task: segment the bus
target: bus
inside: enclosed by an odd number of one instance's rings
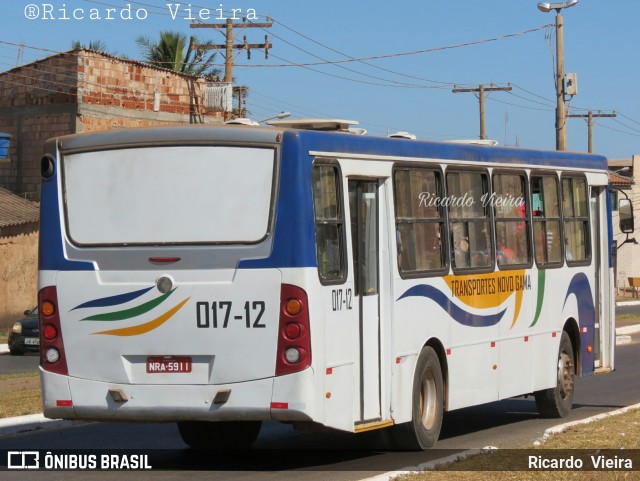
[[[400,449],[424,449],[435,445],[445,411],[531,394],[542,417],[563,417],[571,410],[576,378],[613,370],[615,346],[611,222],[606,158],[595,155],[349,134],[346,121],[313,119],[267,126],[182,126],[119,130],[64,136],[47,141],[42,163],[39,277],[41,352],[40,368],[44,413],[47,418],[113,421],[176,422],[183,441],[191,447],[249,447],[255,442],[264,421],[280,421],[303,429],[326,428],[356,433],[380,429]]]

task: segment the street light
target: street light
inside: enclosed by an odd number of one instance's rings
[[[542,2],[542,1],[538,3],[538,9],[544,12],[548,12],[552,10],[559,10],[564,8],[568,8],[576,5],[580,0],[569,0],[565,2]]]
[[[287,112],[282,112],[277,115],[256,121],[249,118],[235,118],[225,121],[225,124],[244,125],[253,126],[257,126],[261,123],[271,120],[276,119],[282,119],[291,116],[291,113]]]
[[[547,12],[554,10],[557,12],[556,17],[556,59],[557,63],[556,72],[556,93],[557,101],[555,129],[556,127],[556,150],[562,151],[566,150],[566,113],[564,85],[564,47],[563,24],[563,18],[560,11],[565,8],[569,8],[577,4],[580,0],[569,0],[564,2],[539,2],[537,6],[540,11]]]
[[[278,114],[274,116],[273,116],[263,119],[256,121],[259,123],[263,123],[270,120],[287,118],[291,116],[291,112],[282,112]]]

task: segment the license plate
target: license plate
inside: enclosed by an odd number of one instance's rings
[[[27,345],[40,345],[39,338],[25,338],[24,340],[24,344]]]
[[[147,357],[146,368],[147,373],[190,373],[192,370],[192,358],[189,356],[157,356],[153,357]]]

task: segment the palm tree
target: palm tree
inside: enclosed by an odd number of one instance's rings
[[[72,49],[86,49],[93,50],[101,52],[108,52],[107,44],[100,40],[91,40],[88,45],[77,40],[73,40],[72,43]]]
[[[82,42],[78,40],[74,40],[72,43],[72,49],[86,49],[95,51],[118,57],[125,60],[129,60],[127,56],[123,54],[118,55],[117,52],[109,50],[106,43],[101,40],[92,40],[87,44]]]
[[[148,37],[140,36],[135,40],[142,52],[145,61],[153,65],[189,75],[212,78],[220,76],[220,70],[212,66],[216,53],[207,54],[207,50],[197,48],[198,42],[196,37],[191,36],[188,40],[186,35],[178,32],[168,31],[161,31],[159,42],[154,42]],[[200,44],[205,46],[214,45],[211,41]]]

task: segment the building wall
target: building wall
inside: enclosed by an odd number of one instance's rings
[[[75,133],[122,128],[197,123],[222,123],[223,113],[206,111],[201,104],[202,90],[206,83],[203,79],[196,79],[165,70],[87,50],[76,50],[47,58],[0,74],[0,132],[10,133],[13,137],[7,160],[0,160],[0,186],[33,200],[38,200],[40,185],[40,161],[45,140],[52,137]]]
[[[207,83],[203,80],[181,75],[162,69],[154,68],[143,64],[120,60],[90,51],[82,51],[78,59],[77,73],[78,77],[78,103],[85,109],[81,114],[81,120],[85,124],[85,118],[93,113],[104,114],[104,110],[91,107],[111,107],[109,114],[120,121],[114,126],[128,126],[130,119],[136,127],[139,122],[203,123],[207,120],[221,122],[221,113],[207,113],[201,105],[202,89]]]
[[[26,229],[24,233],[17,236],[7,237],[0,237],[0,327],[7,327],[10,322],[19,318],[25,310],[35,307],[37,300],[37,275],[38,243],[38,232]]]
[[[0,132],[9,132],[12,136],[8,160],[0,160],[0,186],[27,197],[36,200],[38,196],[40,179],[39,166],[44,141],[49,137],[66,134],[74,131],[75,127],[77,80],[74,72],[77,61],[74,54],[64,54],[44,59],[0,74]]]
[[[614,210],[612,213],[613,233],[613,238],[620,247],[616,252],[616,276],[619,287],[628,286],[627,277],[640,277],[640,244],[628,243],[621,245],[627,237],[626,234],[621,233],[618,224],[619,220],[618,211]],[[634,180],[634,184],[622,189],[632,201],[634,212],[636,232],[629,235],[629,238],[635,238],[640,242],[640,155],[634,155],[632,158],[632,173]],[[618,194],[619,199],[625,198],[623,194]]]

